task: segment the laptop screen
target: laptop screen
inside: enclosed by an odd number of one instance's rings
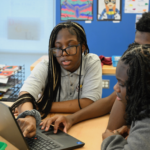
[[[29,149],[24,139],[21,131],[12,113],[11,112],[10,108],[6,105],[0,102],[0,116],[1,114],[0,119],[0,135],[20,150],[29,150]]]

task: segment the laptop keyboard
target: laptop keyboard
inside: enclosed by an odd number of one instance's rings
[[[25,138],[27,143],[28,143],[28,147],[29,146],[31,150],[54,150],[59,148],[60,146],[53,141],[51,140],[46,140],[41,137],[37,135],[35,137],[31,138]]]

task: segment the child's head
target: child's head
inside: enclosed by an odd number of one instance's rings
[[[139,45],[134,43],[129,46],[127,50],[122,56],[119,62],[118,63],[116,70],[116,77],[118,81],[116,85],[114,87],[115,92],[116,90],[117,95],[120,99],[126,106],[126,113],[127,117],[126,118],[127,124],[131,124],[132,121],[139,120],[148,117],[150,117],[150,70],[150,45]]]
[[[55,56],[56,59],[60,66],[69,71],[72,72],[76,71],[79,67],[81,63],[81,55],[83,52],[85,53],[89,52],[87,42],[86,35],[83,27],[80,25],[74,22],[64,22],[66,23],[61,23],[56,26],[53,30],[50,37],[49,44],[49,49],[51,56],[51,57]],[[63,48],[63,52],[62,50]]]
[[[65,28],[67,28],[71,35],[76,35],[78,42],[84,44],[87,49],[88,49],[87,41],[85,31],[83,27],[79,24],[75,22],[68,21],[66,22],[60,23],[54,27],[54,28],[51,33],[49,43],[49,48],[51,48],[55,47],[55,41],[57,37],[58,32],[62,29]]]
[[[150,44],[150,12],[146,13],[148,12],[144,13],[143,14],[142,16],[136,24],[136,31],[137,29],[135,37],[135,42],[141,44]]]

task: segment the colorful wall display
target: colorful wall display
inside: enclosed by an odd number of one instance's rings
[[[125,0],[125,13],[141,13],[148,12],[149,8],[149,0]]]
[[[102,21],[120,21],[121,19],[121,0],[97,0],[97,20]]]
[[[61,20],[65,21],[66,20],[78,20],[76,21],[85,20],[93,20],[93,0],[61,0]]]

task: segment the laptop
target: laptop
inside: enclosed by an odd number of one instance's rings
[[[11,111],[10,107],[0,102],[0,135],[20,150],[70,150],[82,147],[85,143],[65,133],[60,130],[59,129],[57,134],[54,134],[53,131],[53,126],[50,127],[49,131],[45,131],[40,129],[42,127],[37,128],[36,132],[36,136],[32,138],[27,138],[23,137],[22,131],[21,131],[17,122],[12,112]]]

